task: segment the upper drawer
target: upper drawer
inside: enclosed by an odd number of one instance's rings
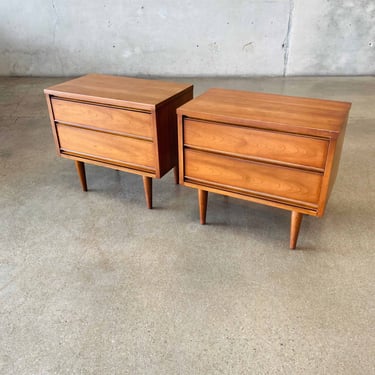
[[[245,156],[271,160],[299,165],[324,169],[328,145],[328,141],[319,139],[279,132],[260,130],[238,126],[214,123],[185,119],[184,124],[184,145],[193,146]]]
[[[153,136],[151,118],[151,114],[122,109],[109,107],[93,104],[89,104],[53,98],[51,101],[55,120],[64,123],[64,122],[90,126],[111,131],[121,132],[131,134],[152,138]]]

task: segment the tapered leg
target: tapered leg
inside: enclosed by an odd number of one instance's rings
[[[143,176],[143,180],[145,195],[147,206],[150,209],[152,209],[152,178],[147,176]]]
[[[199,188],[198,193],[199,205],[200,219],[200,223],[202,224],[206,224],[206,218],[207,204],[207,200],[208,192],[203,190],[200,190]]]
[[[174,168],[174,176],[175,184],[179,184],[179,170],[178,163]]]
[[[290,249],[295,249],[297,241],[301,223],[303,216],[303,214],[295,211],[292,211],[291,216],[291,221],[290,240]]]
[[[79,161],[75,161],[75,164],[80,180],[83,191],[87,191],[87,184],[85,170],[85,166],[83,162]]]

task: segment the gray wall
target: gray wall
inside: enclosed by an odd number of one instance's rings
[[[0,75],[76,75],[92,72],[134,75],[186,76],[193,75],[339,75],[375,74],[375,0],[190,0],[186,1],[168,0],[25,0],[0,0]]]

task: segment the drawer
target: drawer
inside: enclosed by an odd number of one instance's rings
[[[55,99],[51,99],[54,117],[57,122],[68,123],[90,126],[111,131],[120,132],[152,138],[153,134],[151,114],[117,108],[113,108],[94,104],[89,104],[65,100]]]
[[[320,139],[294,135],[286,133],[260,130],[238,126],[214,123],[185,119],[184,124],[184,144],[189,146],[213,150],[251,157],[289,163],[309,167],[324,169],[327,153],[328,145],[328,141]]]
[[[263,195],[281,200],[285,199],[295,201],[299,204],[304,201],[308,205],[317,205],[319,198],[322,180],[322,174],[280,166],[249,161],[212,153],[189,149],[184,149],[184,177],[185,181],[197,182],[205,185],[215,186],[223,189],[227,191],[239,191],[246,194],[253,195]]]
[[[115,164],[119,163],[143,167],[150,169],[155,169],[155,155],[153,142],[117,135],[84,129],[77,127],[57,124],[57,130],[60,146],[60,150],[64,152],[78,154],[88,157],[99,159]]]

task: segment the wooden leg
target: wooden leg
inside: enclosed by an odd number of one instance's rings
[[[152,178],[147,176],[143,176],[143,180],[145,195],[147,206],[150,209],[152,209]]]
[[[179,170],[178,163],[174,168],[174,176],[175,184],[179,184]]]
[[[290,240],[290,249],[295,249],[297,241],[301,223],[303,216],[303,214],[296,211],[292,211],[291,216],[291,221]]]
[[[85,171],[85,167],[84,163],[79,161],[75,161],[75,164],[80,180],[83,191],[87,191],[87,184]]]
[[[206,224],[206,218],[207,204],[207,200],[208,192],[203,190],[200,190],[199,188],[198,193],[199,205],[200,219],[200,223],[202,224]]]

